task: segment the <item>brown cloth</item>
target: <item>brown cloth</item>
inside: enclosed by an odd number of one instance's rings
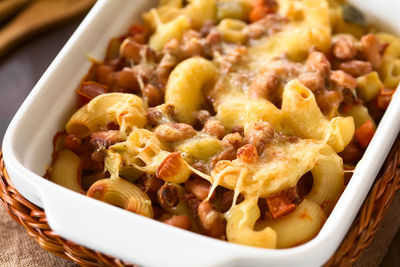
[[[13,114],[18,108],[26,96],[47,67],[80,22],[80,20],[76,20],[75,22],[47,33],[21,47],[7,58],[0,60],[0,141],[2,140],[2,136]],[[42,267],[61,266],[77,266],[76,264],[53,255],[41,248],[32,237],[29,236],[24,228],[10,218],[2,205],[0,203],[0,267],[34,267],[38,266]],[[393,238],[400,225],[400,192],[399,192],[387,214],[382,225],[377,232],[371,246],[365,250],[363,254],[354,266],[371,267],[379,266],[387,252]],[[400,255],[395,251],[399,251],[400,244],[392,244],[394,248],[389,260],[385,260],[383,266],[398,266],[400,259]]]
[[[40,247],[33,238],[28,235],[24,227],[15,222],[8,214],[4,206],[0,204],[0,266],[5,267],[35,267],[40,266],[44,267],[51,266],[78,266],[78,265],[70,261],[63,259],[48,252]]]

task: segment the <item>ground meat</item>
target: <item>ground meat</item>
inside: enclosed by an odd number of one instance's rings
[[[247,144],[247,142],[240,134],[236,132],[237,133],[232,133],[227,135],[222,139],[222,143],[224,148],[233,147],[231,148],[237,149],[246,144]]]
[[[222,139],[223,149],[220,153],[213,157],[212,161],[211,162],[211,169],[213,169],[217,163],[221,160],[232,160],[236,159],[237,155],[237,150],[241,147],[247,144],[246,140],[238,133],[232,133],[227,135]]]
[[[356,57],[358,50],[357,52],[356,40],[352,35],[346,34],[339,34],[341,35],[334,36],[332,41],[333,45],[333,50],[332,48],[333,55],[337,58],[341,60],[350,60]]]
[[[214,168],[219,161],[224,160],[232,160],[236,159],[237,155],[237,150],[232,147],[228,147],[226,148],[218,154],[213,157],[211,161],[211,166],[210,164],[211,169],[215,169]]]
[[[256,23],[249,24],[244,30],[245,34],[251,39],[257,39],[261,37],[266,34],[266,29],[263,25],[256,22]]]
[[[210,173],[209,164],[203,161],[196,161],[192,164],[191,165],[192,167],[203,173],[209,174]]]
[[[201,35],[199,32],[193,30],[189,30],[184,33],[184,34],[182,38],[182,48],[185,54],[185,58],[204,55],[204,48],[200,41]]]
[[[252,125],[246,129],[245,134],[246,138],[249,142],[251,144],[255,146],[258,152],[260,155],[263,151],[266,143],[270,141],[273,137],[274,139],[275,132],[272,126],[267,122],[257,122]]]
[[[215,24],[212,20],[208,20],[203,23],[203,27],[200,29],[200,33],[202,37],[206,37],[211,31],[215,26]]]
[[[155,130],[154,132],[158,138],[162,141],[167,143],[171,143],[185,140],[194,136],[196,133],[192,126],[184,123],[167,123],[165,124],[159,125]]]
[[[217,52],[221,53],[222,51],[222,36],[220,32],[218,30],[214,29],[210,31],[210,33],[206,36],[205,41],[205,53],[208,57],[212,57],[213,56],[215,52]]]
[[[283,26],[287,23],[287,19],[276,13],[272,13],[274,14],[269,14],[253,23],[250,24],[246,27],[245,27],[244,31],[249,38],[253,39],[257,39],[265,35],[271,35],[282,30]]]
[[[340,69],[354,77],[358,77],[369,73],[372,71],[372,65],[370,62],[358,60],[350,60],[352,61],[347,61],[342,63],[339,65],[339,69]]]
[[[231,50],[223,57],[222,56],[221,67],[223,73],[227,73],[231,71],[235,65],[239,64],[243,58],[243,57],[247,52],[247,47],[243,46],[237,46],[237,47]]]
[[[164,86],[166,85],[171,71],[176,65],[178,62],[177,58],[171,54],[167,53],[166,55],[165,53],[161,60],[156,69],[156,73],[157,77],[160,82]]]
[[[222,139],[225,135],[225,129],[223,125],[219,120],[211,119],[212,120],[208,120],[204,125],[204,127],[203,129],[205,133],[218,138],[218,139]]]
[[[316,72],[324,77],[328,77],[331,69],[331,67],[330,63],[324,54],[320,52],[316,51],[310,53],[307,59],[306,64],[306,68],[311,72]]]
[[[288,59],[284,58],[282,59],[276,60],[271,62],[268,66],[268,70],[273,71],[279,76],[286,78],[292,78],[296,77],[302,73],[303,71],[303,64],[290,61]]]
[[[333,110],[337,110],[340,104],[343,100],[343,96],[341,91],[339,90],[337,91],[323,91],[323,93],[316,95],[316,100],[319,107],[324,114],[328,114]]]
[[[374,68],[378,68],[381,66],[382,60],[382,54],[381,56],[382,49],[382,45],[374,34],[368,34],[364,36],[363,36],[360,41],[361,45],[361,48],[366,59],[370,62]]]
[[[268,96],[275,91],[279,87],[281,80],[279,76],[273,71],[269,71],[262,73],[255,78],[251,84],[248,91],[248,94],[250,97],[258,99],[259,98],[268,99]]]
[[[151,174],[145,174],[143,177],[144,190],[145,192],[149,192],[156,193],[160,189],[163,184],[163,180],[156,178],[156,176]]]
[[[131,68],[131,70],[135,76],[136,77],[141,80],[144,84],[146,84],[152,80],[153,75],[156,75],[154,70],[154,66],[147,64],[146,65],[140,64],[141,65],[136,65]]]
[[[332,71],[330,77],[331,81],[342,88],[355,89],[357,82],[355,78],[349,74],[348,74],[341,70],[335,70],[337,71]]]
[[[71,134],[65,137],[63,144],[64,147],[72,151],[78,151],[80,148],[82,141],[80,138],[75,135]]]
[[[164,45],[162,52],[165,56],[165,54],[170,54],[174,56],[179,59],[183,58],[183,53],[182,48],[178,40],[174,38],[170,40]]]
[[[118,142],[121,142],[122,140],[120,137],[120,132],[117,130],[106,130],[102,131],[98,131],[94,132],[90,135],[90,143],[101,149],[106,148],[113,145]]]
[[[314,92],[316,91],[325,89],[325,80],[320,74],[316,73],[302,73],[298,78],[299,82],[309,89]]]
[[[237,150],[237,158],[243,162],[251,164],[257,162],[259,158],[258,156],[257,149],[253,144],[248,144],[244,146],[243,146]]]

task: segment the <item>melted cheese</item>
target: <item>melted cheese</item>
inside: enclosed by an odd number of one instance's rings
[[[333,150],[327,144],[313,140],[299,140],[294,143],[284,141],[280,137],[270,142],[265,148],[265,152],[260,157],[258,162],[250,164],[237,159],[230,161],[220,161],[211,174],[210,181],[215,188],[215,183],[235,191],[236,197],[240,192],[246,196],[251,196],[268,197],[288,188],[296,186],[298,180],[306,173],[314,168],[321,158],[326,159],[325,155],[327,148],[334,163],[333,168],[337,168],[336,159],[339,158]],[[329,164],[329,162],[324,161],[325,164]]]

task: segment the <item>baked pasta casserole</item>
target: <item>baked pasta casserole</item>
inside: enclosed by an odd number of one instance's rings
[[[352,172],[372,138],[377,124],[385,111],[400,80],[400,39],[367,24],[364,15],[354,7],[339,0],[161,0],[158,6],[143,14],[143,23],[131,25],[127,33],[110,41],[104,60],[96,60],[76,91],[79,107],[62,130],[54,138],[53,162],[46,172],[46,178],[67,188],[138,214],[184,229],[234,243],[265,248],[288,248],[304,243],[317,235],[351,177]]]

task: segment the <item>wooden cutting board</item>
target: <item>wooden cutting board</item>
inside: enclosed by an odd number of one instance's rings
[[[31,1],[32,0],[0,0],[0,23],[4,22],[5,21],[14,15],[21,9]]]
[[[25,8],[19,12],[19,13],[0,29],[0,57],[4,56],[14,47],[21,42],[26,40],[34,35],[54,27],[67,20],[80,15],[89,10],[96,1],[97,0],[2,0],[0,3],[0,19],[8,17],[10,13],[18,11],[21,7]]]

